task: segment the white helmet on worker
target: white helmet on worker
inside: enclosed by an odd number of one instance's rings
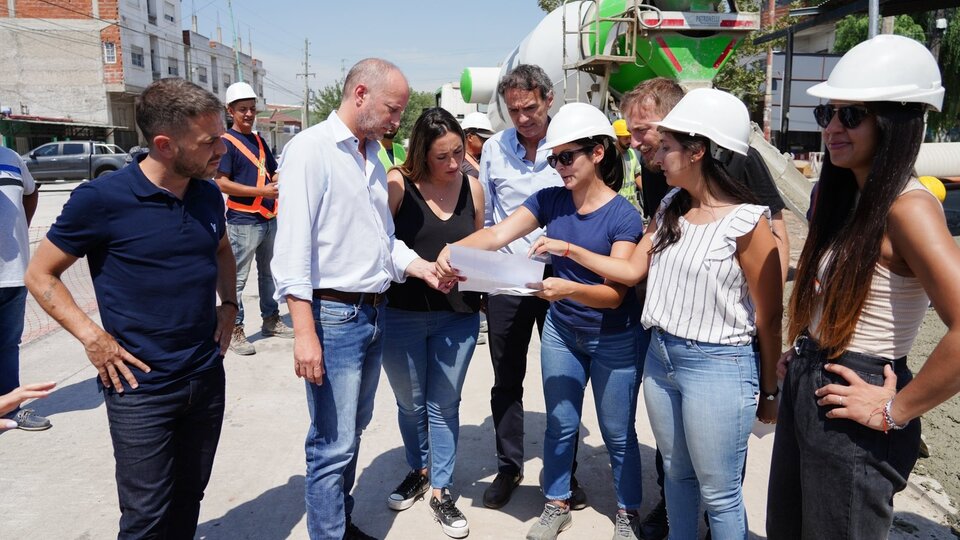
[[[492,125],[487,114],[479,112],[474,112],[467,115],[466,116],[461,123],[461,126],[464,131],[471,129],[481,132],[484,136],[489,136],[493,134],[493,130]]]
[[[903,36],[883,34],[860,43],[844,54],[831,72],[827,81],[816,85],[807,90],[811,96],[828,99],[861,102],[874,102],[881,101],[922,103],[939,112],[942,105],[944,94],[939,67],[931,52],[919,42]]]
[[[236,101],[248,99],[257,99],[257,96],[252,87],[248,83],[242,82],[237,82],[230,85],[227,89],[225,99],[227,105],[230,105]]]
[[[662,121],[651,123],[665,130],[706,137],[715,145],[746,156],[749,146],[748,142],[751,131],[749,114],[745,105],[736,97],[726,92],[710,88],[698,88],[687,93],[667,115]],[[711,147],[711,155],[716,158],[721,157]]]
[[[594,106],[584,103],[570,103],[562,106],[549,123],[543,148],[550,149],[576,140],[598,136],[607,136],[616,139],[614,130],[609,120],[605,114]]]

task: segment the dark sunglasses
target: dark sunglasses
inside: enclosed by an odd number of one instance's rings
[[[856,129],[870,113],[869,109],[863,106],[855,105],[850,105],[838,107],[834,105],[826,105],[819,105],[814,108],[814,116],[817,123],[821,128],[826,128],[836,113],[842,126],[848,129]]]
[[[593,147],[581,147],[581,148],[563,151],[558,154],[552,154],[547,156],[547,162],[551,167],[556,168],[558,162],[565,166],[571,165],[575,159],[575,155],[579,152],[593,151]]]

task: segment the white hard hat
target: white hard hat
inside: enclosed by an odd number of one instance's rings
[[[231,104],[235,101],[249,99],[257,99],[257,96],[252,87],[248,83],[242,82],[236,82],[229,86],[226,91],[226,104]]]
[[[751,131],[749,114],[745,105],[736,97],[726,92],[711,88],[697,88],[687,93],[667,115],[662,121],[651,123],[667,130],[706,137],[719,146],[746,156],[749,146],[748,142]]]
[[[903,36],[883,34],[858,44],[843,55],[832,71],[827,81],[816,85],[807,90],[811,96],[837,100],[870,102],[881,101],[922,103],[937,111],[941,108],[944,95],[940,72],[937,62],[929,50],[917,41]]]
[[[485,132],[489,134],[493,134],[493,129],[489,118],[486,114],[478,112],[474,112],[467,115],[466,116],[461,123],[462,130],[474,129],[478,131]]]
[[[599,135],[606,136],[616,139],[614,130],[609,120],[604,113],[592,105],[584,103],[570,103],[562,106],[550,122],[546,134],[544,149],[550,149],[574,141]]]

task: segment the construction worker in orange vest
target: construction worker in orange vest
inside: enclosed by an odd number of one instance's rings
[[[258,277],[260,314],[262,319],[261,335],[293,338],[293,330],[280,319],[278,302],[274,298],[275,286],[270,267],[276,233],[276,222],[278,190],[276,177],[277,163],[267,144],[253,129],[257,111],[257,96],[250,84],[238,82],[229,86],[226,92],[226,109],[234,124],[222,136],[228,152],[221,159],[215,180],[223,193],[227,195],[227,232],[237,263],[237,298],[239,309],[236,317],[230,349],[239,355],[252,355],[257,351],[246,337],[243,324],[244,312],[241,294],[245,286],[252,261],[256,258]]]

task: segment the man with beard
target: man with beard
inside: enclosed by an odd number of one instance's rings
[[[25,283],[42,308],[83,344],[89,359],[99,373],[116,461],[116,476],[121,514],[118,538],[193,538],[203,493],[209,479],[223,419],[224,401],[223,353],[228,348],[236,312],[235,261],[226,235],[222,194],[211,181],[224,152],[222,106],[215,96],[190,82],[170,78],[152,83],[135,101],[137,123],[151,150],[123,169],[76,187],[28,267]],[[102,329],[80,308],[61,280],[62,273],[84,255],[88,260],[101,315]]]
[[[413,250],[394,238],[394,222],[388,206],[386,172],[377,155],[384,132],[396,130],[409,98],[409,83],[396,66],[384,60],[372,58],[359,61],[346,75],[341,105],[326,120],[298,134],[286,147],[280,165],[280,213],[272,268],[279,298],[285,298],[295,327],[294,366],[296,375],[305,379],[311,422],[306,440],[307,469],[305,487],[308,532],[311,539],[369,539],[352,521],[354,501],[350,493],[354,482],[361,433],[371,420],[375,393],[380,375],[385,310],[384,293],[392,281],[403,282],[408,274],[448,293],[453,283],[439,284],[434,265],[419,258]]]
[[[398,166],[404,162],[406,158],[406,152],[404,148],[400,143],[393,142],[398,132],[399,125],[385,133],[380,141],[380,148],[378,151],[378,157],[385,169],[388,170],[394,166]]]

